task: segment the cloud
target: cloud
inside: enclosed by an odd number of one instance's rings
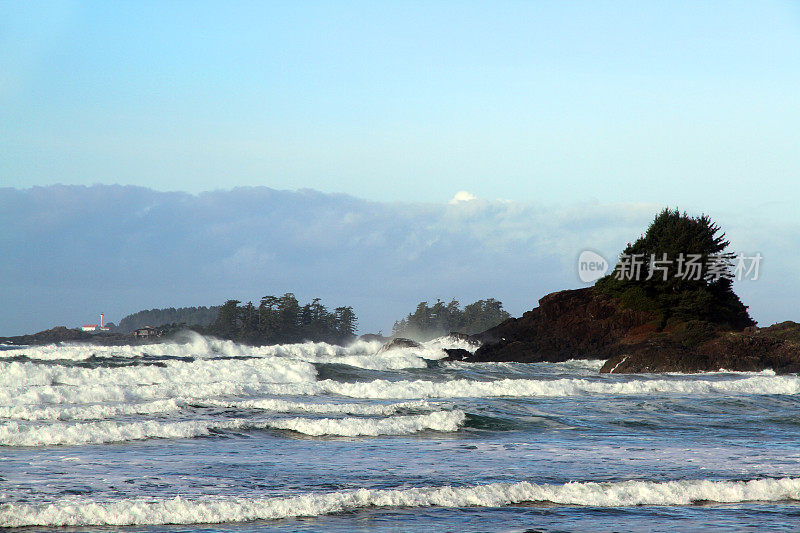
[[[477,199],[477,197],[470,193],[462,190],[456,193],[453,198],[449,202],[449,204],[456,204],[464,202],[469,202]]]
[[[320,296],[328,306],[354,305],[363,331],[389,330],[393,322],[411,310],[421,300],[458,298],[463,302],[495,296],[515,315],[535,306],[538,299],[550,291],[581,286],[576,267],[577,256],[586,248],[596,250],[612,261],[622,248],[641,233],[660,206],[645,204],[581,204],[557,206],[473,199],[444,204],[371,202],[345,195],[321,193],[313,190],[283,191],[260,187],[200,193],[162,192],[131,186],[52,186],[27,189],[0,189],[0,301],[0,335],[19,334],[62,324],[78,325],[105,311],[107,319],[117,321],[127,314],[146,308],[221,304],[225,299],[256,300],[265,295],[294,291],[302,300]],[[785,308],[778,302],[761,303],[755,296],[752,309],[776,314]],[[758,243],[757,231],[738,232],[747,243]],[[776,295],[796,293],[800,280],[794,279],[791,291],[773,291]],[[800,244],[797,231],[780,237]],[[765,266],[772,259],[765,252]]]

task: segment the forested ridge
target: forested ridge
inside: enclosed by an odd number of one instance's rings
[[[209,307],[201,306],[197,307],[167,308],[144,310],[128,315],[122,319],[116,327],[115,331],[128,334],[138,329],[148,326],[157,327],[168,324],[184,324],[188,326],[196,326],[205,327],[213,323],[221,306],[213,306]]]
[[[205,329],[206,333],[220,338],[229,339],[249,344],[279,344],[308,341],[323,342],[334,344],[344,344],[354,339],[357,326],[357,318],[351,306],[338,307],[331,311],[316,297],[311,302],[301,305],[293,293],[287,293],[282,296],[264,296],[256,307],[251,301],[243,305],[239,300],[229,300],[220,307],[215,321]]]
[[[406,337],[421,341],[426,341],[453,332],[472,334],[480,333],[493,327],[510,318],[510,314],[504,310],[501,302],[493,298],[479,300],[467,305],[462,309],[459,302],[454,299],[448,303],[438,300],[431,306],[425,301],[418,304],[415,310],[399,321],[395,322],[392,333],[393,337]]]

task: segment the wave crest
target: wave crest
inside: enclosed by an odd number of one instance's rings
[[[462,487],[436,487],[380,490],[362,489],[351,491],[304,494],[286,497],[191,500],[179,498],[160,500],[129,499],[103,502],[72,498],[49,504],[0,504],[0,527],[109,525],[114,526],[235,522],[278,519],[301,516],[316,516],[371,507],[497,507],[526,502],[550,502],[555,504],[607,507],[621,507],[641,505],[688,505],[700,501],[727,503],[800,500],[800,479],[784,478],[736,481],[689,480],[664,482],[626,481],[613,483],[573,482],[560,485],[534,484],[529,482],[492,484]]]

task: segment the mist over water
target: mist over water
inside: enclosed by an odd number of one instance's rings
[[[636,531],[673,528],[679,519],[683,530],[717,528],[745,530],[769,517],[771,528],[791,530],[800,515],[800,453],[795,442],[800,423],[800,378],[767,372],[648,375],[599,375],[602,361],[574,360],[559,364],[465,363],[445,361],[443,347],[476,348],[454,338],[439,338],[414,348],[380,351],[380,342],[359,342],[344,348],[318,342],[255,348],[192,334],[181,343],[112,347],[77,345],[0,348],[0,525],[8,527],[80,526],[83,532],[114,525],[130,531],[347,531],[359,516],[374,530],[429,531],[433,529],[510,531],[534,528]]]

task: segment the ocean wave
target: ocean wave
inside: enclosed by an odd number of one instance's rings
[[[23,347],[0,351],[0,360],[21,357],[39,361],[82,361],[93,358],[107,359],[112,358],[136,359],[154,355],[175,358],[229,358],[240,357],[267,358],[280,358],[311,363],[333,363],[374,370],[395,370],[407,368],[423,368],[427,366],[426,359],[442,359],[445,355],[440,341],[417,348],[403,348],[377,354],[382,344],[376,341],[356,341],[345,347],[319,342],[310,342],[265,346],[248,346],[231,341],[202,336],[193,332],[185,333],[187,342],[168,342],[148,345],[102,346],[79,344],[52,345]]]
[[[315,516],[374,507],[394,508],[399,507],[498,507],[527,502],[549,502],[555,504],[606,507],[623,507],[643,505],[676,506],[700,502],[737,503],[753,501],[800,501],[800,479],[783,478],[740,481],[688,480],[663,482],[629,481],[609,483],[575,482],[559,485],[521,483],[499,483],[462,487],[451,486],[378,490],[370,489],[323,493],[311,493],[275,498],[185,499],[179,497],[164,500],[144,499],[128,499],[98,502],[83,498],[70,498],[48,504],[18,504],[8,503],[0,505],[0,526],[9,527],[42,526],[116,526],[239,522],[305,516]]]
[[[316,380],[316,370],[312,364],[302,361],[294,361],[275,357],[250,359],[200,359],[192,361],[174,360],[165,362],[161,365],[151,365],[90,368],[54,365],[45,365],[29,362],[0,362],[0,386],[13,387],[60,385],[83,386],[108,385],[138,386],[175,382],[186,383],[212,383],[222,381],[235,381],[245,383],[278,383],[312,381]]]
[[[313,436],[331,435],[336,436],[363,436],[396,435],[410,434],[426,430],[431,430],[443,432],[454,432],[464,423],[466,416],[463,411],[456,410],[452,411],[438,411],[422,415],[415,415],[397,416],[380,419],[348,418],[325,418],[321,419],[301,418],[292,418],[275,420],[269,423],[269,428],[289,430]]]
[[[430,348],[436,348],[441,350],[446,349],[463,349],[472,353],[474,353],[480,346],[480,342],[467,340],[462,338],[450,335],[446,335],[423,343],[423,346]]]
[[[290,430],[312,436],[357,436],[402,435],[428,430],[447,432],[457,431],[467,418],[463,411],[435,411],[428,414],[392,416],[378,419],[350,417],[338,418],[295,418],[170,421],[149,420],[137,421],[106,421],[72,423],[60,422],[32,425],[11,421],[0,424],[0,446],[26,446],[31,447],[55,445],[79,445],[121,442],[159,438],[191,438],[211,435],[215,431],[258,429]]]
[[[64,420],[98,420],[115,418],[121,416],[163,414],[179,412],[182,407],[179,401],[173,399],[129,404],[104,404],[65,406],[59,405],[26,405],[0,406],[0,419],[26,420],[31,421]]]
[[[776,394],[793,395],[800,394],[800,377],[759,375],[730,379],[705,380],[700,377],[685,380],[641,378],[609,382],[607,378],[595,379],[567,378],[548,380],[524,379],[502,379],[490,381],[481,381],[462,379],[438,382],[423,380],[410,380],[398,381],[374,380],[369,382],[345,383],[328,380],[320,381],[312,385],[322,388],[325,392],[357,398],[396,399],[429,398],[522,397],[563,397],[593,394],[606,395],[699,394]],[[277,386],[272,390],[291,390],[282,386]]]
[[[0,406],[0,419],[38,421],[101,420],[133,415],[172,414],[191,408],[220,408],[242,410],[254,410],[281,413],[343,414],[364,415],[391,415],[403,410],[430,410],[434,408],[427,402],[422,400],[393,403],[330,403],[289,401],[275,398],[262,398],[241,400],[208,398],[202,400],[189,397],[181,397],[135,403],[103,403],[72,405],[53,404]]]
[[[431,404],[423,400],[384,404],[358,403],[332,403],[296,402],[273,398],[264,398],[260,399],[240,400],[218,400],[212,399],[199,402],[198,406],[219,407],[238,409],[250,409],[286,413],[342,414],[367,415],[391,415],[403,410],[432,410]]]
[[[542,379],[507,379],[487,380],[456,379],[445,381],[417,380],[390,381],[381,379],[362,382],[343,382],[332,380],[309,381],[311,373],[298,372],[296,382],[279,382],[272,371],[248,373],[241,369],[228,375],[221,368],[205,376],[188,372],[159,383],[140,383],[135,379],[111,379],[112,383],[87,380],[68,385],[56,384],[0,387],[0,406],[13,407],[18,406],[135,403],[172,399],[182,399],[188,402],[202,402],[223,398],[246,398],[272,396],[318,396],[327,394],[362,399],[396,400],[510,397],[567,397],[593,395],[646,396],[657,394],[666,395],[800,395],[800,376],[753,375],[746,377],[714,376],[711,380],[699,375],[686,379],[656,379],[649,377],[624,378],[614,377]],[[121,369],[102,369],[114,373]]]

